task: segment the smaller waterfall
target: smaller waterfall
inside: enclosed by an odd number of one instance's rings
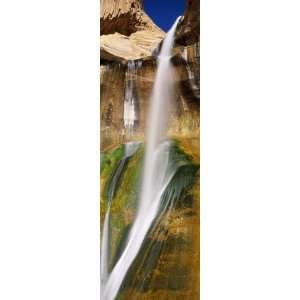
[[[186,62],[188,60],[188,56],[187,47],[184,47],[182,54],[182,56],[185,60]]]
[[[105,215],[102,233],[101,246],[101,285],[104,286],[108,276],[109,246],[109,232],[110,212],[111,204],[117,188],[117,185],[121,176],[127,161],[137,150],[140,144],[141,143],[135,142],[129,142],[124,145],[125,149],[125,153],[123,158],[119,161],[113,174],[111,180],[107,194],[108,203],[108,207]]]
[[[142,61],[134,61],[132,60],[128,62],[127,69],[125,77],[126,82],[125,83],[124,109],[124,115],[123,113],[124,123],[124,127],[130,132],[128,133],[132,133],[135,123],[138,119],[138,117],[136,107],[136,98],[135,94],[136,86],[135,81],[137,77],[137,70],[141,67],[142,63]]]
[[[185,61],[186,63],[186,69],[188,76],[189,83],[192,90],[195,96],[195,97],[199,98],[199,87],[197,84],[198,82],[191,68],[190,63],[188,60],[188,52],[187,47],[184,47],[182,52],[181,55]]]
[[[196,80],[194,75],[188,62],[187,64],[187,69],[189,80],[190,83],[193,90],[197,90],[198,88],[196,84]]]

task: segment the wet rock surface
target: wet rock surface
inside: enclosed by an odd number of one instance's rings
[[[156,58],[149,57],[141,60],[117,62],[111,63],[107,62],[101,66],[100,74],[101,78],[101,121],[102,147],[107,147],[110,143],[117,144],[121,142],[138,139],[143,139],[146,125],[146,118],[151,94],[155,78],[157,63]],[[199,134],[199,127],[200,103],[200,90],[199,79],[200,57],[195,55],[199,47],[197,43],[191,46],[174,49],[177,53],[173,55],[172,62],[174,67],[175,87],[175,99],[172,107],[171,122],[169,133],[172,136],[185,135],[190,133]],[[126,108],[126,94],[134,94],[135,118],[131,131],[127,129],[124,117],[124,111]],[[135,64],[135,68],[131,69],[127,66],[132,63]],[[128,85],[128,78],[131,78],[132,83]],[[132,75],[127,73],[132,71]],[[132,89],[128,93],[128,88]]]

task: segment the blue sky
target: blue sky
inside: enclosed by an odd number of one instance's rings
[[[167,32],[175,21],[176,19],[179,15],[183,15],[185,7],[185,0],[144,0],[144,8],[146,12],[158,26]]]

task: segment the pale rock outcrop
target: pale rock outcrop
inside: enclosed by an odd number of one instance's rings
[[[139,59],[151,55],[152,51],[156,48],[160,41],[164,38],[165,34],[158,26],[156,26],[149,16],[144,12],[141,0],[101,0],[101,17],[100,21],[101,47],[101,59],[117,61]]]

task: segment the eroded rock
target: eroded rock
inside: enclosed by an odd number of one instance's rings
[[[101,16],[100,23],[101,45],[101,58],[111,61],[131,60],[149,56],[160,41],[164,38],[165,34],[151,19],[145,12],[143,9],[141,0],[118,0],[114,1],[108,0],[101,0]]]

